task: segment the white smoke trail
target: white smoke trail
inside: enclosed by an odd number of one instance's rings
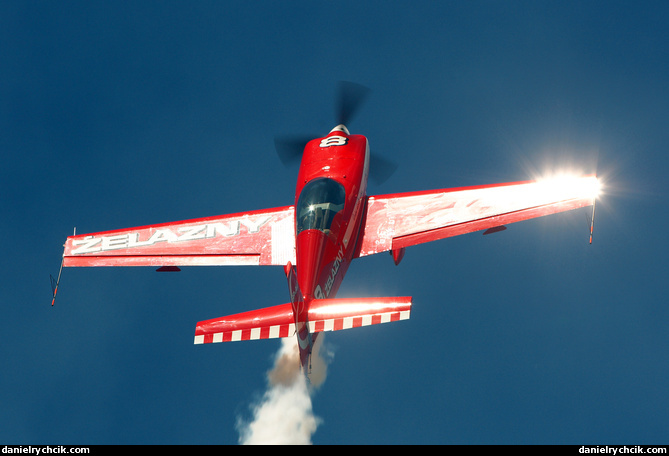
[[[319,352],[322,345],[323,334],[321,332],[312,351],[312,369],[309,382],[300,370],[299,353],[296,339],[292,337],[282,339],[282,345],[276,356],[274,367],[267,373],[268,387],[259,403],[253,406],[253,415],[250,423],[238,418],[237,428],[240,434],[239,443],[244,444],[311,444],[311,438],[321,421],[312,411],[311,393],[326,380],[327,361]]]

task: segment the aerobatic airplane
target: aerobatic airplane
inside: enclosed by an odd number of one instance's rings
[[[162,271],[176,271],[182,266],[274,265],[283,267],[288,283],[290,302],[196,323],[194,344],[297,336],[302,370],[308,374],[312,349],[318,333],[409,319],[412,297],[368,297],[339,299],[335,297],[350,264],[356,258],[389,251],[396,265],[403,259],[406,247],[481,230],[486,234],[503,230],[506,224],[593,205],[600,186],[595,175],[370,196],[366,193],[370,167],[370,147],[366,137],[350,133],[345,125],[366,94],[366,88],[347,82],[342,87],[339,124],[323,137],[312,139],[299,147],[301,157],[294,202],[282,207],[88,234],[73,235],[66,239],[61,267],[68,267],[119,266],[150,266]],[[61,273],[52,281],[54,302]]]

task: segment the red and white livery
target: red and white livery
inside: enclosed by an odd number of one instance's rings
[[[70,236],[66,239],[62,266],[67,267],[114,266],[148,266],[177,271],[180,266],[262,265],[283,266],[288,283],[291,302],[196,323],[195,344],[297,336],[303,369],[307,372],[312,348],[319,333],[409,319],[412,297],[335,298],[348,268],[355,258],[390,251],[396,264],[402,260],[406,247],[479,230],[500,231],[505,224],[593,205],[600,185],[594,175],[539,181],[532,181],[373,196],[367,196],[367,183],[370,170],[370,148],[366,136],[350,134],[345,125],[338,125],[325,136],[309,141],[303,151],[294,201],[284,207],[133,228]]]

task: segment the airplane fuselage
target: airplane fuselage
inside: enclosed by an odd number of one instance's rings
[[[295,205],[296,259],[296,277],[302,299],[296,299],[296,290],[290,285],[302,365],[305,367],[317,334],[310,334],[308,328],[308,317],[309,305],[313,299],[334,298],[353,258],[364,211],[369,164],[369,147],[367,139],[361,135],[350,135],[345,126],[336,126],[326,137],[310,141],[305,148],[297,180]]]

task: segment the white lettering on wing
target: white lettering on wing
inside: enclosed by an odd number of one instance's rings
[[[128,249],[155,245],[162,242],[173,243],[213,238],[219,236],[227,237],[238,236],[241,232],[240,227],[244,226],[249,234],[253,235],[259,232],[262,227],[270,221],[271,216],[267,215],[253,218],[248,217],[237,220],[179,227],[175,230],[167,228],[156,229],[147,239],[140,240],[140,232],[133,232],[108,236],[87,236],[82,239],[73,239],[72,244],[75,248],[71,251],[71,255],[80,255],[122,249]]]

